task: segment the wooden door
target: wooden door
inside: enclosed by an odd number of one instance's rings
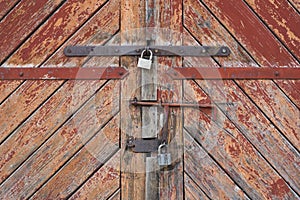
[[[165,73],[173,67],[229,67],[244,66],[261,67],[299,67],[300,27],[299,7],[296,1],[246,0],[200,0],[112,0],[104,1],[92,0],[84,1],[68,0],[16,1],[0,1],[0,51],[0,67],[94,67],[123,66],[130,74],[122,80],[0,81],[0,199],[199,199],[300,199],[300,186],[299,125],[300,89],[299,80],[238,80],[173,80]],[[230,57],[154,57],[151,70],[143,70],[137,67],[138,58],[130,56],[116,57],[87,57],[67,58],[62,52],[67,45],[187,45],[191,46],[206,45],[216,46],[225,45],[231,49]],[[156,161],[157,152],[147,153],[133,153],[126,144],[129,135],[138,138],[159,136],[165,124],[169,124],[169,152],[172,158],[172,165],[161,170]],[[171,109],[168,123],[163,107],[136,107],[129,104],[134,97],[143,101],[182,102],[212,104],[214,109],[199,109],[180,107]]]

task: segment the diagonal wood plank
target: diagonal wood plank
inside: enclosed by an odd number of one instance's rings
[[[115,191],[119,188],[120,184],[120,151],[119,151],[103,166],[74,194],[69,198],[70,200],[81,199],[108,199],[109,196],[111,200],[120,199],[120,193],[118,192],[114,194]]]
[[[121,193],[120,189],[118,189],[115,194],[114,194],[107,200],[120,200],[121,198]]]
[[[219,165],[212,160],[207,154],[202,147],[197,144],[191,136],[184,130],[184,144],[185,152],[184,156],[185,164],[185,171],[201,188],[210,199],[245,199],[248,197],[244,193],[226,174],[219,166]]]
[[[289,1],[281,0],[274,1],[268,0],[246,0],[246,1],[265,23],[284,43],[293,54],[300,60],[300,17],[299,13],[292,8],[288,2]]]
[[[290,4],[292,4],[293,5],[296,10],[297,8],[298,14],[300,11],[300,2],[297,0],[288,0]]]
[[[260,21],[247,6],[242,0],[237,1],[231,0],[224,4],[219,0],[209,1],[204,0],[205,5],[210,9],[223,24],[244,47],[247,47],[247,49],[258,63],[263,66],[278,67],[286,66],[297,67],[300,62],[293,58],[287,50]],[[284,80],[274,81],[299,108],[300,104],[299,95],[300,95],[299,82]],[[270,96],[264,104],[269,104],[275,101]],[[255,99],[254,95],[253,100],[257,102],[261,102],[265,99]],[[290,85],[293,85],[294,90],[290,91]],[[267,86],[261,85],[262,89]],[[272,84],[270,80],[268,84]],[[283,96],[282,99],[287,98]],[[267,110],[265,110],[267,114]]]
[[[8,140],[1,144],[0,151],[4,153],[0,155],[0,172],[1,170],[0,183],[16,169],[48,138],[85,102],[104,84],[104,81],[69,81],[46,102],[25,122],[12,134]]]
[[[4,80],[0,81],[0,105],[16,88],[23,82],[21,81],[13,81],[7,80]]]
[[[14,6],[21,0],[9,0],[11,1],[4,0],[0,0],[0,9],[1,7],[0,14],[0,20],[2,20],[2,19],[8,12],[14,8]]]
[[[20,168],[16,171],[5,181],[1,185],[0,198],[7,199],[27,198],[30,196],[39,188],[71,158],[78,150],[82,148],[84,144],[90,140],[97,132],[101,128],[119,111],[119,97],[115,95],[117,94],[119,89],[119,81],[110,81],[92,98],[70,119],[48,140],[28,159],[23,164]]]
[[[119,115],[117,115],[86,144],[75,156],[71,158],[66,165],[61,168],[59,172],[54,175],[41,189],[37,191],[31,199],[65,199],[77,190],[79,186],[85,182],[88,178],[108,160],[112,157],[118,157],[117,161],[119,160],[119,156],[114,156],[115,152],[119,149],[119,121],[120,123]],[[114,165],[110,165],[115,171],[119,172],[119,168]],[[106,188],[107,191],[111,190],[114,191],[114,188]],[[98,188],[91,185],[89,184],[89,188]],[[84,189],[79,190],[84,191],[88,194],[88,190]],[[89,199],[97,199],[90,196]]]
[[[231,113],[234,117],[228,116],[247,137],[251,142],[255,138],[253,133],[257,134],[257,138],[264,138],[264,134],[259,132],[260,129],[265,131],[271,129],[270,131],[275,133],[274,136],[270,136],[269,143],[261,143],[256,138],[254,145],[263,155],[268,154],[267,157],[268,162],[272,163],[276,170],[280,169],[279,171],[282,176],[289,182],[294,180],[295,173],[297,173],[297,169],[293,166],[288,164],[285,160],[278,161],[276,154],[282,155],[280,157],[286,156],[286,159],[290,159],[297,162],[298,157],[297,152],[281,134],[273,125],[270,129],[270,126],[261,124],[264,122],[270,124],[265,116],[261,112],[259,109],[252,105],[248,98],[236,85],[229,81],[224,82],[226,85],[215,83],[215,87],[211,87],[211,85],[202,81],[197,81],[205,91],[211,94],[209,91],[213,91],[214,100],[218,102],[222,102],[225,100],[231,102],[241,102],[240,106],[235,107],[240,111],[238,116],[232,109]],[[206,39],[202,34],[206,33],[206,37],[213,38],[221,42],[228,41],[229,35],[223,32],[221,32],[225,39],[220,38],[220,34],[210,30],[210,28],[208,27],[199,28],[195,23],[200,19],[195,16],[193,9],[199,12],[197,15],[203,17],[202,22],[208,21],[213,29],[217,28],[212,17],[207,17],[206,11],[201,4],[193,4],[193,7],[186,7],[187,16],[192,15],[196,20],[193,21],[186,17],[186,22],[196,25],[192,26],[187,27],[193,27],[192,32],[200,41],[206,44]],[[280,124],[286,120],[291,122],[292,130],[296,131],[298,126],[296,121],[294,120],[294,116],[298,116],[299,111],[281,94],[279,90],[273,90],[279,92],[267,98],[275,98],[275,100],[270,100],[270,103],[274,102],[278,102],[277,97],[279,101],[286,102],[290,112],[289,114],[285,113],[285,110],[279,108],[280,113],[276,113],[276,120],[271,122],[281,128]],[[293,131],[279,130],[285,133],[286,137],[289,137],[290,141],[295,145],[298,141],[293,139]],[[239,59],[248,55],[240,54],[239,48],[231,48],[233,55]],[[269,148],[270,144],[277,146],[278,139],[283,146],[284,150],[280,148],[271,150]],[[266,112],[271,119],[273,114],[270,110],[262,110]],[[228,64],[223,59],[218,59],[219,62],[225,66]],[[260,84],[259,88],[270,87],[270,85],[262,86]],[[257,93],[255,98],[260,98],[264,95],[257,95]],[[228,90],[227,92],[223,89],[228,85]],[[288,173],[283,169],[290,168]],[[234,45],[230,41],[230,39],[228,45]],[[226,107],[222,110],[226,113]],[[274,107],[280,107],[278,104]],[[297,187],[295,183],[293,188]],[[246,107],[242,107],[243,103]],[[217,90],[215,92],[213,88]],[[251,111],[251,116],[249,112],[249,111]]]
[[[60,81],[26,81],[23,85],[6,100],[0,107],[2,113],[6,113],[7,119],[1,119],[0,142],[5,138],[23,121],[44,101],[64,82]],[[74,35],[70,41],[71,45],[78,41],[84,43],[88,41],[95,34],[101,34],[101,28],[105,32],[110,35],[118,30],[118,18],[110,18],[111,14],[111,10],[116,10],[116,16],[118,13],[118,0],[112,0],[107,4],[94,16],[97,20],[96,27],[95,26],[95,21],[86,24],[82,31]],[[60,34],[65,37],[69,37],[71,33],[62,33],[60,29],[58,28],[51,33],[56,34]],[[44,61],[44,56],[48,56],[53,52],[48,52],[50,53],[42,56],[42,58],[35,54],[35,55],[41,65]],[[34,37],[46,40],[48,36],[43,35],[43,33],[36,33]],[[54,45],[51,47],[55,48],[59,47],[61,41],[51,42],[49,46]],[[61,15],[69,16],[63,12],[67,12],[66,8],[61,8]],[[23,65],[27,62],[31,62],[28,57],[28,60],[20,61],[19,65]],[[49,59],[48,62],[50,66],[54,63],[58,63],[61,61],[50,61]],[[64,31],[66,24],[61,24],[59,27]],[[59,19],[51,18],[54,23],[60,20]],[[99,43],[105,42],[106,36],[102,40],[100,39]],[[89,15],[81,15],[87,18],[90,16]],[[27,49],[27,51],[35,51],[32,49]],[[112,26],[105,26],[109,23]],[[101,21],[104,23],[99,23]]]
[[[205,194],[193,180],[185,173],[184,176],[185,194],[185,199],[188,200],[209,200],[209,199]]]
[[[251,97],[267,115],[272,121],[289,140],[293,145],[299,148],[299,141],[295,132],[297,133],[298,126],[296,121],[293,117],[299,115],[299,109],[292,103],[290,101],[275,84],[270,81],[238,81],[239,84]],[[186,1],[185,14],[186,12],[185,22],[186,26],[195,37],[202,43],[207,45],[211,43],[216,44],[216,43],[228,45],[232,52],[232,55],[228,58],[215,58],[223,66],[229,67],[233,65],[236,66],[241,66],[246,62],[252,63],[251,59],[245,51],[241,50],[241,48],[228,33],[208,12],[201,4],[192,4],[192,1]],[[297,81],[290,81],[295,83],[285,86],[291,91],[296,91],[299,89],[293,89],[293,87],[297,87]],[[211,27],[204,27],[197,24],[205,24],[206,22]],[[278,102],[281,102],[284,106],[279,106]],[[287,127],[282,127],[288,123],[290,124]],[[199,62],[204,62],[200,58]],[[194,66],[198,63],[193,62]],[[297,96],[296,92],[293,93]],[[213,66],[213,64],[207,64]]]
[[[220,110],[215,109],[213,114],[208,115],[201,112],[197,112],[193,109],[186,109],[185,114],[186,118],[184,123],[186,128],[193,137],[227,173],[250,198],[255,199],[282,198],[293,199],[298,197],[289,186],[265,160],[261,155],[234,125]],[[216,123],[213,115],[217,116]],[[280,187],[280,191],[279,193],[276,187]],[[196,89],[194,92],[199,93]],[[189,87],[188,83],[186,87]]]
[[[230,102],[235,102],[234,107],[229,107],[225,105],[219,105],[220,108],[229,120],[233,122],[236,127],[240,130],[247,139],[261,154],[284,179],[294,190],[298,192],[299,188],[298,186],[300,181],[298,176],[299,170],[296,163],[299,163],[299,153],[281,134],[267,118],[249,100],[238,87],[233,85],[229,82],[223,82],[224,86],[220,88],[220,84],[216,82],[207,84],[198,80],[197,82],[204,91],[213,91],[217,95],[211,99],[216,102],[220,102],[225,99]],[[228,94],[224,94],[223,88],[228,88]],[[280,184],[284,185],[284,181]],[[296,165],[290,164],[295,163]]]
[[[62,3],[65,1],[61,0],[42,0],[38,1],[24,0],[19,3],[0,23],[0,39],[1,37],[0,44],[0,63],[20,45],[22,44],[23,40],[43,22],[47,17],[50,14]]]

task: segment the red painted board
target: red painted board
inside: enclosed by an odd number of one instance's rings
[[[285,0],[245,0],[248,4],[258,15],[265,23],[277,36],[298,59],[300,59],[300,16],[298,12]]]
[[[0,63],[11,53],[20,45],[22,44],[23,40],[43,22],[51,12],[55,10],[59,4],[63,2],[63,0],[41,0],[37,1],[27,0],[22,0],[0,23]],[[0,7],[1,9],[1,2]]]
[[[21,0],[0,0],[0,21],[12,8],[13,10],[13,8],[17,2]]]

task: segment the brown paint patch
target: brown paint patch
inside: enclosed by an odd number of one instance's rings
[[[290,190],[283,179],[279,179],[274,182],[274,183],[270,185],[270,197],[283,198],[290,192]]]

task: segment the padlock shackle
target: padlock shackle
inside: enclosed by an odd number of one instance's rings
[[[150,53],[150,58],[148,59],[152,60],[153,54],[153,52],[148,48],[147,48],[143,50],[141,54],[141,58],[143,58],[144,54],[144,53],[149,51]]]

